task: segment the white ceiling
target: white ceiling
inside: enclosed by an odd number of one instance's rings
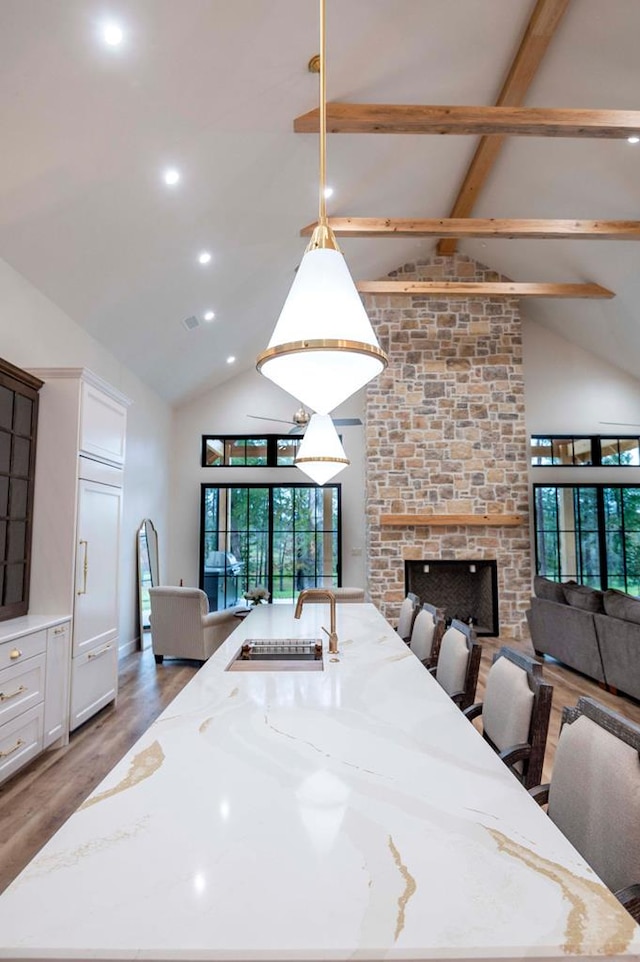
[[[307,60],[318,51],[318,0],[117,0],[108,8],[99,0],[0,0],[0,255],[164,397],[175,403],[250,367],[267,342],[305,246],[298,229],[315,219],[317,208],[317,136],[292,134],[293,117],[318,105],[317,76],[307,72]],[[328,0],[327,86],[329,100],[400,103],[493,104],[534,4],[529,0]],[[527,301],[525,314],[636,375],[640,365],[638,242],[489,240],[465,242],[460,249],[519,281],[595,281],[617,292],[613,301]],[[480,217],[640,218],[640,149],[621,141],[522,138],[509,139],[474,214]],[[328,181],[336,188],[328,212],[336,216],[447,216],[475,144],[474,137],[340,136],[328,138]],[[527,98],[528,106],[640,108],[639,0],[572,0]],[[351,240],[341,244],[355,279],[371,279],[435,248],[433,240]],[[121,48],[107,49],[99,39],[99,25],[108,15],[121,22],[127,36]],[[181,321],[214,308],[217,319],[188,334]],[[159,175],[168,164],[182,170],[181,185],[168,189]],[[202,248],[212,251],[212,263],[204,269],[195,259]],[[232,369],[225,361],[231,353],[238,358]]]

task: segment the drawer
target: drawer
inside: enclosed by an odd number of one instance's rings
[[[43,629],[38,631],[30,633],[12,641],[0,644],[0,670],[24,661],[31,657],[45,652],[47,641],[47,630]]]
[[[68,621],[47,629],[47,645],[51,646],[52,642],[55,645],[65,645],[70,633],[70,623]]]
[[[70,730],[72,731],[116,697],[118,676],[118,648],[117,639],[76,657],[72,658],[71,679],[71,695]]]
[[[0,727],[0,783],[7,778],[42,751],[43,731],[43,707],[41,703]]]
[[[0,670],[0,726],[9,721],[24,711],[33,707],[44,700],[44,693],[46,654],[41,654],[19,662],[10,667]]]

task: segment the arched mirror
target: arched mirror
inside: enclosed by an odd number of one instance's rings
[[[144,519],[138,530],[137,537],[138,596],[140,633],[140,647],[144,648],[150,646],[150,619],[150,609],[149,588],[159,585],[158,539],[156,530],[151,519]]]

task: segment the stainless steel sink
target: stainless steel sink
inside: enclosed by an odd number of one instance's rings
[[[323,671],[322,639],[288,639],[247,639],[243,644],[227,667],[226,671]]]

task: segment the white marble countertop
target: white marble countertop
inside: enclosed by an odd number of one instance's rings
[[[640,930],[371,605],[338,605],[339,662],[325,653],[323,672],[225,672],[245,637],[320,637],[319,624],[328,624],[327,605],[307,605],[301,621],[294,621],[290,606],[268,605],[254,610],[0,899],[0,957],[4,959],[287,960],[392,960],[640,957]]]
[[[0,643],[8,642],[33,632],[58,625],[71,620],[71,615],[49,615],[29,614],[0,623]]]

